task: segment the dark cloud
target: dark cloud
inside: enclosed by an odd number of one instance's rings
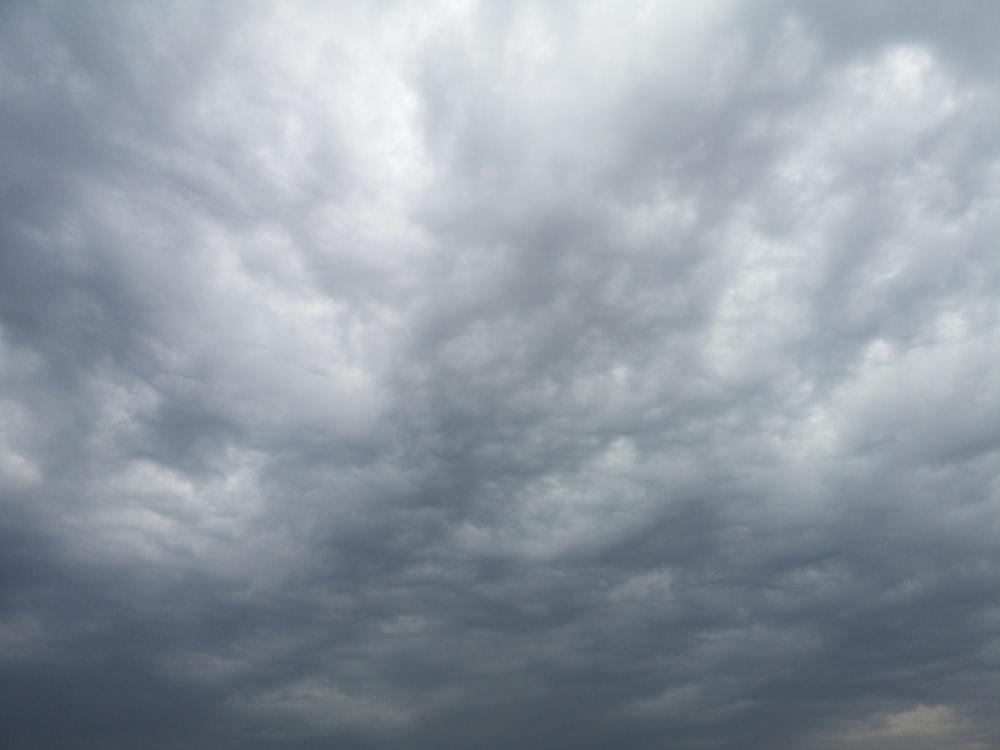
[[[988,3],[532,4],[169,3],[160,5],[9,3],[0,12],[0,192],[0,696],[4,747],[299,748],[551,748],[985,749],[997,745],[1000,386],[1000,262],[992,250],[1000,217],[995,38],[1000,16]]]

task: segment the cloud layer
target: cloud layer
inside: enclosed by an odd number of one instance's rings
[[[1000,253],[1000,97],[996,89],[998,13],[990,4],[612,3],[7,3],[0,16],[0,503],[0,731],[8,748],[627,748],[833,750],[996,747],[1000,685]]]

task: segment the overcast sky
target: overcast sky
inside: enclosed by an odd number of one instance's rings
[[[993,750],[1000,742],[1000,5],[993,2],[82,2],[4,2],[0,15],[0,735],[5,750],[156,750],[621,750]]]

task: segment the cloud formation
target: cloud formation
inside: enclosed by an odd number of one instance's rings
[[[993,250],[1000,220],[1000,97],[996,90],[998,11],[987,3],[406,3],[7,3],[0,16],[0,503],[0,733],[11,750],[58,748],[633,748],[815,750],[996,747],[1000,688],[1000,256]]]

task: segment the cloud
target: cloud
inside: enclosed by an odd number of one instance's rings
[[[0,247],[0,698],[9,709],[0,728],[9,747],[421,747],[839,748],[934,745],[973,749],[995,745],[997,611],[999,264],[991,250],[998,220],[994,12],[981,6],[652,3],[269,4],[180,2],[157,6],[14,3],[0,11],[1,158]]]
[[[849,743],[853,747],[938,747],[943,743],[949,746],[974,748],[987,747],[981,738],[977,738],[968,723],[958,716],[953,708],[945,705],[929,706],[919,704],[910,709],[882,715],[864,722],[858,722],[859,726],[841,732],[837,741]]]

